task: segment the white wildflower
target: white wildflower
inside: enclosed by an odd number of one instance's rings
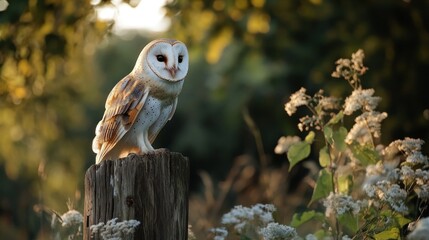
[[[339,78],[342,77],[348,81],[354,89],[356,89],[360,88],[360,81],[359,76],[363,75],[366,71],[367,69],[368,68],[363,65],[364,54],[363,50],[359,49],[357,52],[352,54],[352,56],[351,60],[349,59],[340,59],[336,61],[337,67],[336,66],[336,71],[331,74],[332,78],[333,77]]]
[[[8,1],[4,0],[0,0],[0,12],[3,11],[5,11],[7,8],[9,4]]]
[[[323,97],[319,100],[318,105],[322,108],[320,109],[327,110],[333,110],[338,109],[340,108],[339,99],[334,97]]]
[[[367,69],[363,64],[363,60],[365,56],[364,53],[365,52],[361,49],[360,48],[357,52],[352,54],[352,58],[351,61],[353,65],[352,66],[353,69],[360,75],[364,74]]]
[[[415,151],[411,153],[406,157],[406,162],[412,163],[413,165],[420,164],[428,164],[428,157],[424,155],[419,151]]]
[[[331,74],[331,76],[336,78],[343,77],[347,80],[351,78],[352,76],[351,66],[351,62],[350,59],[345,59],[339,58],[335,63],[337,64],[336,69],[336,71]]]
[[[91,233],[93,234],[97,234],[103,238],[101,239],[122,239],[127,236],[129,236],[135,232],[135,228],[139,225],[140,225],[140,222],[136,220],[126,220],[117,222],[118,218],[115,218],[110,220],[105,224],[102,222],[95,225],[90,226]]]
[[[101,222],[95,225],[91,225],[90,227],[90,231],[93,233],[98,233],[104,226],[104,222]]]
[[[234,225],[234,229],[240,234],[244,228],[251,222],[257,225],[264,226],[269,223],[274,221],[272,214],[276,209],[273,204],[256,204],[250,208],[239,205],[234,207],[231,211],[222,216],[221,224]]]
[[[400,180],[402,180],[406,187],[409,186],[414,186],[413,188],[419,198],[423,200],[429,200],[429,171],[427,170],[418,169],[414,170],[408,165],[404,164],[401,168],[399,172],[400,174]]]
[[[310,116],[306,115],[308,116],[301,117],[299,120],[300,122],[298,125],[299,130],[302,131],[308,131],[310,128],[315,127],[316,130],[320,130],[321,123],[321,119],[316,115]]]
[[[425,218],[423,218],[418,221],[415,228],[407,237],[408,240],[424,240],[428,239],[429,233],[429,217]]]
[[[290,96],[290,101],[285,104],[285,110],[289,116],[290,116],[296,112],[297,108],[297,107],[305,105],[309,103],[310,97],[311,96],[306,95],[306,90],[305,88],[301,88],[301,89],[294,93]]]
[[[193,231],[192,230],[192,225],[188,225],[188,240],[196,240],[196,237]]]
[[[286,153],[292,144],[296,143],[301,141],[301,138],[297,136],[282,136],[278,141],[278,143],[274,150],[275,153],[277,154],[281,154]]]
[[[305,240],[318,240],[318,238],[313,234],[309,234],[305,236]]]
[[[344,235],[344,237],[343,235],[341,239],[344,240],[351,240],[353,239],[348,236],[348,235]]]
[[[350,115],[357,110],[362,109],[365,111],[373,111],[377,106],[381,98],[372,96],[375,92],[374,89],[355,89],[350,96],[346,98],[344,106],[344,114],[349,115]]]
[[[419,198],[425,201],[429,200],[429,184],[425,184],[425,185],[416,186],[414,189],[418,197]]]
[[[372,165],[368,165],[366,168],[366,175],[364,184],[364,188],[368,186],[369,185],[373,185],[377,183],[378,182],[383,181],[394,182],[400,179],[400,170],[396,168],[396,165],[393,165],[387,164],[381,161],[380,161],[376,163],[378,164]]]
[[[345,139],[345,141],[347,144],[351,144],[355,141],[363,145],[366,143],[371,142],[371,136],[366,124],[362,121],[355,123],[348,133]]]
[[[400,174],[400,179],[405,182],[408,183],[414,181],[415,177],[415,171],[410,167],[406,165],[404,165],[401,167]]]
[[[355,120],[355,124],[349,132],[346,137],[345,142],[349,144],[353,143],[354,140],[362,145],[372,141],[372,136],[378,139],[381,135],[381,121],[388,117],[386,112],[381,113],[374,111],[369,112],[365,112],[359,116]]]
[[[398,145],[398,149],[401,151],[405,152],[408,155],[416,151],[421,151],[421,147],[424,143],[424,141],[420,139],[415,139],[406,137],[404,140],[398,140],[394,142],[395,144],[395,142],[399,143]]]
[[[83,217],[81,213],[75,210],[69,210],[69,211],[65,213],[61,216],[62,224],[63,227],[70,227],[76,225],[82,224],[83,222]]]
[[[240,205],[236,206],[229,212],[223,215],[221,222],[223,224],[236,224],[240,223],[243,219],[246,220],[252,220],[253,218],[253,213],[249,208],[248,208]]]
[[[298,239],[298,235],[295,228],[289,226],[283,225],[276,223],[269,223],[266,227],[261,229],[260,232],[264,240],[289,240]]]
[[[421,151],[421,147],[424,143],[424,141],[420,139],[415,139],[406,137],[405,139],[401,140],[396,140],[390,143],[388,147],[384,150],[385,155],[395,155],[400,151],[404,153],[405,155],[409,155],[413,153],[413,152],[417,152]]]
[[[408,211],[408,207],[404,204],[407,197],[407,192],[398,185],[385,180],[376,183],[374,187],[366,186],[365,189],[369,197],[374,197],[389,204],[394,210],[400,213],[406,214]]]
[[[381,121],[382,121],[387,118],[388,114],[384,112],[382,113],[376,111],[372,111],[370,112],[366,112],[359,116],[356,121],[365,121],[367,125],[368,128],[373,135],[374,137],[379,138],[381,135],[380,126],[381,128]]]
[[[228,235],[228,231],[223,227],[221,228],[214,228],[210,229],[210,232],[214,233],[215,235],[213,239],[214,240],[224,240]]]
[[[347,212],[352,212],[350,213],[356,214],[360,211],[360,207],[359,204],[354,201],[353,201],[352,197],[344,194],[336,194],[332,192],[331,192],[328,197],[324,200],[323,204],[326,208],[325,214],[328,218],[330,216],[334,216],[336,217],[340,215],[342,215]]]
[[[264,225],[274,221],[272,213],[276,211],[276,208],[271,204],[257,204],[251,207],[254,214],[254,216],[256,216],[262,221]]]
[[[375,197],[375,195],[377,188],[373,185],[369,184],[365,184],[364,186],[363,184],[363,189],[367,195],[368,197],[373,198]]]
[[[416,169],[415,174],[415,180],[417,185],[424,185],[429,184],[429,172],[428,170]]]

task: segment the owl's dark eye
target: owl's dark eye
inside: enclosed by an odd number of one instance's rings
[[[178,62],[181,63],[182,63],[183,59],[183,57],[184,56],[180,55],[178,57]]]
[[[166,57],[165,57],[162,55],[156,55],[157,61],[160,62],[165,62],[166,61]]]

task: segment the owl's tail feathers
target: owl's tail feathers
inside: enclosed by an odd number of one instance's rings
[[[102,145],[102,141],[100,141],[99,136],[100,138],[100,134],[101,120],[97,125],[96,129],[95,130],[95,136],[92,142],[92,148],[93,152],[97,154],[96,159],[96,163],[99,163],[100,161],[100,153],[99,155]]]
[[[99,152],[101,148],[102,143],[99,138],[101,134],[101,120],[97,125],[95,131],[95,136],[92,142],[92,149],[94,153],[99,153]]]

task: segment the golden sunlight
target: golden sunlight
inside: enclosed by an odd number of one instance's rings
[[[167,0],[154,1],[150,0],[141,0],[136,7],[133,7],[120,1],[112,1],[113,5],[109,6],[102,6],[97,9],[97,17],[102,20],[115,20],[115,25],[113,31],[120,34],[122,32],[130,30],[146,30],[156,32],[161,32],[166,31],[170,23],[168,19],[165,16],[165,11],[163,8]]]

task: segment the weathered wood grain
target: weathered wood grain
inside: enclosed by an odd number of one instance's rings
[[[164,240],[187,240],[188,214],[189,168],[189,160],[179,153],[170,152],[164,148],[144,155],[130,155],[126,158],[121,159],[104,161],[97,165],[92,165],[87,171],[85,177],[84,233],[84,240],[100,239],[91,235],[90,226],[116,218],[120,221],[134,219],[140,221],[140,225],[136,229],[133,239]]]

